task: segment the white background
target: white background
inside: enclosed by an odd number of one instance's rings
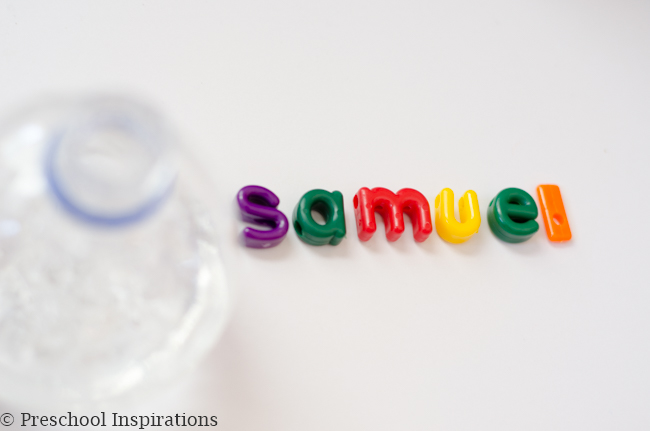
[[[155,103],[183,135],[213,181],[219,205],[230,206],[239,187],[259,183],[280,195],[280,209],[289,216],[301,195],[314,187],[341,191],[345,197],[348,236],[339,247],[311,247],[299,241],[293,230],[277,249],[247,251],[234,243],[242,226],[234,217],[223,220],[231,273],[240,298],[225,334],[199,370],[160,398],[146,400],[146,413],[218,414],[219,429],[260,431],[379,430],[647,430],[650,426],[650,246],[648,150],[650,143],[650,3],[642,1],[389,1],[73,2],[0,2],[0,115],[38,97],[116,91],[139,95]],[[478,234],[463,246],[444,243],[435,233],[423,244],[413,242],[410,226],[399,242],[387,243],[381,225],[372,240],[363,244],[356,237],[351,197],[362,187],[418,188],[431,202],[443,187],[477,191],[484,221]],[[532,194],[542,182],[560,185],[574,239],[561,247],[548,242],[544,228],[528,243],[513,246],[497,240],[487,227],[487,204],[504,187],[519,187]]]

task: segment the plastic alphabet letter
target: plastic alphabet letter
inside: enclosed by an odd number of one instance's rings
[[[520,189],[514,188],[509,188],[501,191],[490,203],[488,210],[488,223],[492,231],[497,237],[506,242],[513,243],[518,243],[526,241],[532,237],[538,230],[539,226],[535,219],[538,215],[538,209],[532,197],[526,192]]]
[[[537,189],[541,210],[547,234],[548,239],[553,242],[569,241],[572,236],[559,188],[557,185],[540,185]]]
[[[284,214],[276,208],[279,204],[280,200],[272,191],[260,186],[245,186],[237,193],[237,201],[240,208],[243,221],[268,226],[272,229],[268,230],[260,230],[247,227],[242,231],[242,235],[245,246],[252,248],[268,248],[276,246],[283,240],[287,233],[289,228],[288,220]]]
[[[459,201],[459,206],[460,224],[456,219],[454,213],[454,193],[450,188],[444,188],[435,200],[435,224],[437,232],[441,238],[448,242],[458,244],[465,242],[473,235],[478,232],[481,221],[478,200],[476,193],[471,190],[466,192]]]
[[[295,208],[293,215],[293,224],[299,238],[307,244],[318,246],[329,244],[334,245],[338,245],[343,239],[346,233],[345,220],[342,194],[338,191],[330,192],[324,190],[316,189],[308,192],[302,197]],[[326,221],[324,225],[317,223],[313,218],[311,214],[312,210],[319,212]]]
[[[418,242],[424,241],[431,233],[433,229],[428,200],[417,190],[407,188],[399,190],[396,194],[385,188],[375,188],[371,190],[364,187],[359,190],[353,199],[358,236],[361,241],[368,241],[376,230],[375,211],[381,215],[384,221],[388,241],[396,241],[405,230],[403,216],[404,212],[410,217],[413,227],[414,238]]]

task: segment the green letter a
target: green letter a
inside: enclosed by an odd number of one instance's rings
[[[328,244],[337,245],[342,241],[346,233],[345,220],[342,194],[338,191],[328,192],[324,190],[316,189],[308,192],[302,196],[295,209],[293,215],[293,224],[297,234],[301,240],[308,244],[319,246]],[[315,221],[311,214],[312,210],[321,214],[325,220],[325,224],[320,224]]]

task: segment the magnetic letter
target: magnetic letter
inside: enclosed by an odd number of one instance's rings
[[[384,221],[388,241],[396,241],[405,230],[403,212],[410,217],[413,227],[414,238],[418,242],[422,242],[429,236],[433,229],[428,201],[421,193],[413,189],[403,188],[396,194],[385,188],[375,188],[371,190],[364,187],[359,190],[353,199],[358,234],[360,241],[368,241],[376,230],[375,211],[381,215]]]
[[[435,200],[435,221],[436,229],[440,237],[448,242],[457,244],[465,242],[478,231],[481,221],[477,196],[475,192],[471,190],[466,192],[459,201],[459,206],[460,224],[456,219],[454,213],[454,193],[450,188],[444,188]]]
[[[343,204],[343,197],[341,193],[336,191],[330,193],[324,190],[316,189],[318,190],[311,190],[302,197],[295,208],[293,215],[293,224],[299,238],[307,244],[319,246],[329,244],[336,246],[342,241],[346,233],[345,220]],[[312,210],[319,212],[326,221],[324,225],[317,223],[313,218],[311,214]]]
[[[260,186],[246,186],[239,191],[237,195],[237,201],[241,211],[242,219],[246,222],[253,223],[270,227],[270,230],[260,230],[247,227],[242,231],[243,240],[246,247],[255,248],[268,248],[276,246],[283,240],[287,233],[289,228],[288,221],[285,215],[276,208],[279,204],[279,199],[274,193],[267,189]]]
[[[535,220],[538,214],[538,209],[532,197],[526,192],[520,189],[514,188],[509,188],[500,192],[490,203],[488,211],[488,222],[491,230],[497,237],[506,242],[513,243],[518,243],[526,241],[532,237],[540,227]]]
[[[569,241],[572,237],[559,187],[556,185],[540,185],[537,189],[541,210],[547,234],[549,240],[553,242]]]

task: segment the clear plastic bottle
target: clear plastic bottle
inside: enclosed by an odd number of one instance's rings
[[[124,98],[105,97],[47,104],[23,113],[7,126],[0,137],[0,383],[0,398],[17,405],[71,408],[93,406],[141,391],[154,390],[198,361],[214,342],[226,320],[230,300],[216,236],[214,211],[210,208],[211,194],[195,165],[183,154],[167,124],[150,108]]]

